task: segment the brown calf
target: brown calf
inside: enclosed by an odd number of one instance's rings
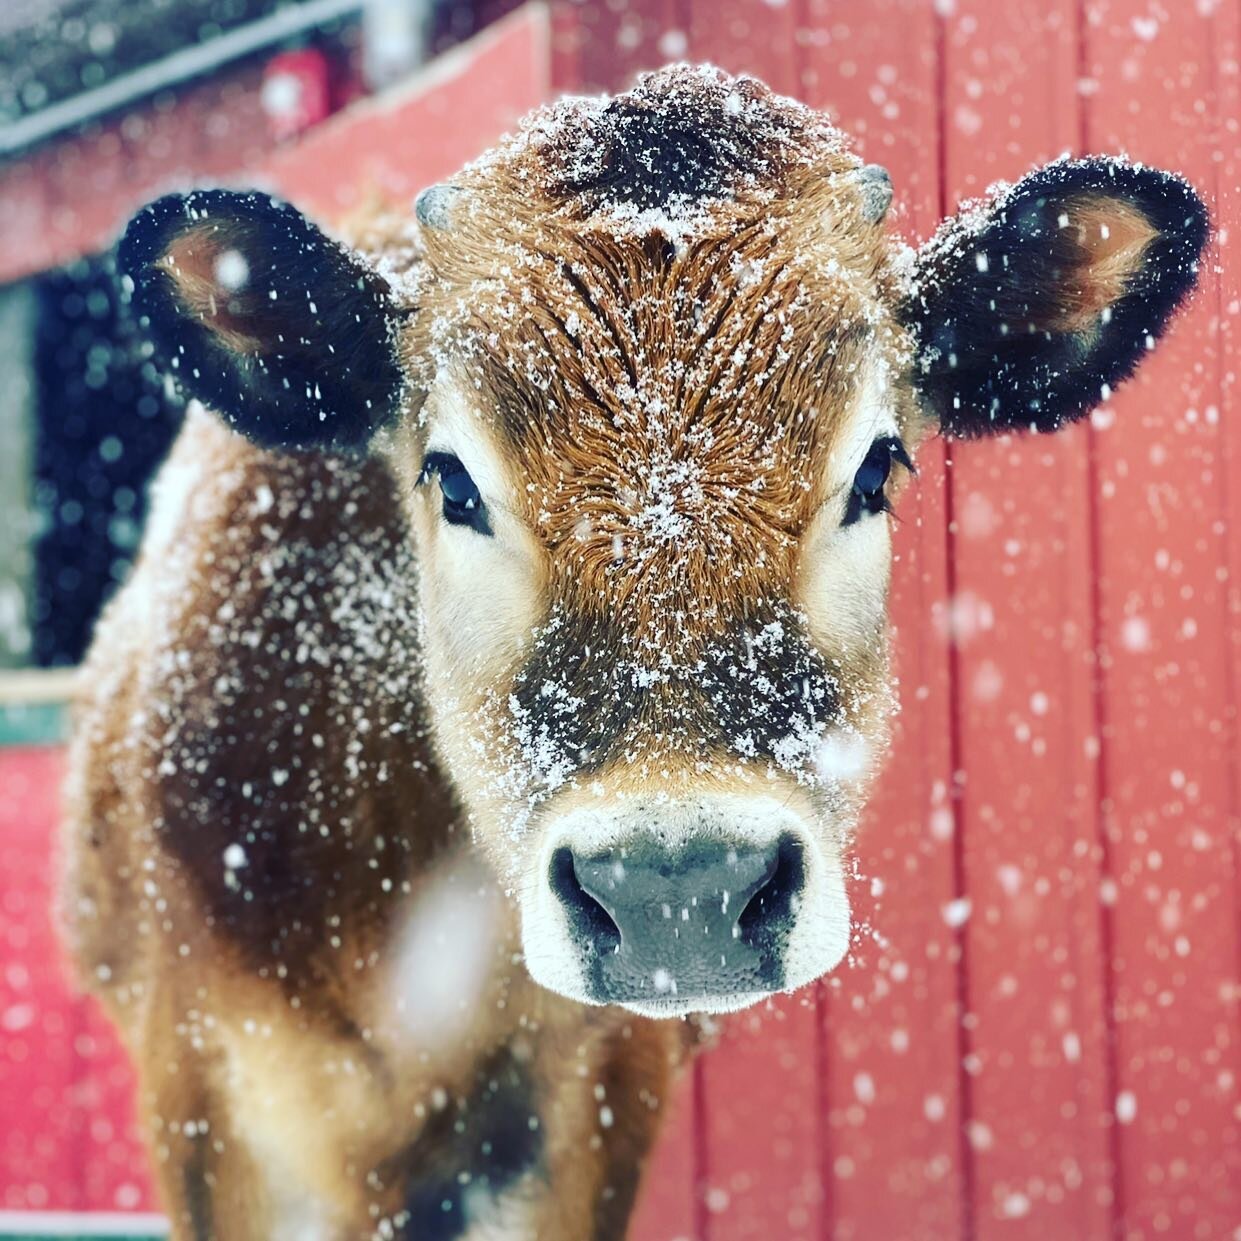
[[[359,226],[349,251],[267,195],[207,191],[161,200],[135,218],[118,252],[121,272],[171,374],[214,413],[194,409],[162,474],[139,567],[100,625],[74,739],[65,912],[76,960],[121,1027],[140,1067],[149,1136],[177,1238],[620,1238],[670,1081],[693,1040],[685,1014],[737,1008],[811,980],[839,963],[850,938],[844,856],[887,735],[888,513],[925,434],[1054,429],[1084,413],[1135,366],[1192,284],[1208,228],[1201,203],[1179,178],[1106,160],[1055,163],[961,215],[915,255],[886,234],[887,174],[861,165],[821,117],[749,80],[680,67],[652,75],[616,99],[554,105],[453,182]]]

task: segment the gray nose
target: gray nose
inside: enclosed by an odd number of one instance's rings
[[[597,856],[577,857],[569,847],[558,848],[552,858],[550,882],[565,909],[572,933],[588,962],[588,984],[594,999],[604,1003],[680,1001],[773,991],[783,986],[783,956],[805,878],[801,845],[789,835],[764,845],[699,840],[672,852],[644,839]]]

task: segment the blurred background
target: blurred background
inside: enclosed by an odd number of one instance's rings
[[[854,901],[862,915],[851,958],[831,979],[726,1023],[720,1045],[688,1075],[634,1224],[636,1239],[1241,1238],[1238,858],[1241,853],[1241,434],[1237,406],[1241,125],[1241,4],[1236,0],[63,0],[4,0],[0,5],[0,1237],[161,1235],[133,1114],[131,1073],[106,1022],[68,989],[48,912],[66,704],[97,610],[125,576],[141,535],[148,482],[177,431],[182,408],[114,294],[107,255],[130,212],[162,192],[197,184],[258,185],[282,193],[327,225],[370,197],[402,202],[483,150],[534,105],[559,93],[622,89],[638,70],[676,59],[711,60],[825,109],[896,182],[895,229],[917,242],[962,200],[1065,151],[1122,153],[1185,173],[1212,205],[1217,235],[1195,300],[1140,374],[1087,422],[1055,438],[928,446],[900,514],[894,609],[903,712],[893,754],[858,848]]]

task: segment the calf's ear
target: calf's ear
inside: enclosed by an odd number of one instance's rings
[[[1210,225],[1205,207],[1188,183],[1173,175],[1112,159],[1061,160],[1034,172],[984,206],[969,208],[945,224],[918,253],[915,282],[902,310],[918,346],[913,380],[946,433],[966,437],[1013,429],[1053,430],[1085,414],[1131,373],[1162,332],[1174,310],[1194,284]]]
[[[266,448],[360,448],[400,405],[403,383],[396,342],[400,314],[383,279],[290,206],[265,194],[209,190],[165,197],[141,210],[130,223],[116,251],[120,277],[163,360],[184,390],[224,416],[236,429]]]

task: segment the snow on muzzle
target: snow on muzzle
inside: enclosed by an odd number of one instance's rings
[[[841,961],[849,942],[850,924],[841,857],[818,841],[801,815],[769,797],[710,797],[677,802],[663,799],[571,811],[548,823],[543,846],[522,894],[523,945],[528,966],[536,982],[585,1003],[618,1004],[644,1015],[665,1016],[741,1009],[777,991],[791,990],[821,975]]]

